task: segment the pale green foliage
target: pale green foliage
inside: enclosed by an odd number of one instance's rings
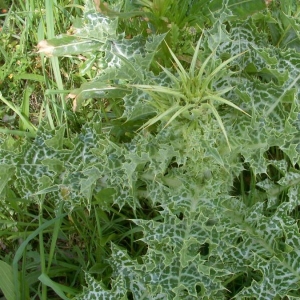
[[[231,58],[219,64],[216,68],[212,69],[212,60],[215,65],[214,51],[204,60],[198,71],[196,67],[202,36],[198,41],[194,54],[192,58],[189,70],[187,72],[181,63],[169,47],[169,50],[174,60],[175,68],[178,75],[174,76],[170,71],[163,67],[162,68],[165,73],[169,78],[172,83],[170,87],[166,87],[154,85],[134,85],[132,86],[149,93],[156,100],[153,104],[157,109],[158,115],[144,124],[141,128],[146,128],[154,124],[159,121],[164,121],[165,117],[169,117],[165,125],[166,127],[174,120],[182,114],[187,119],[192,121],[206,109],[212,112],[218,122],[221,129],[226,139],[227,144],[230,147],[226,131],[219,115],[215,107],[214,102],[228,105],[242,112],[246,113],[237,106],[229,101],[220,96],[230,91],[234,87],[228,87],[223,90],[219,90],[215,91],[210,88],[213,84],[213,80],[215,76],[220,76],[224,68],[233,60],[244,53],[238,54]]]
[[[136,217],[132,221],[140,230],[142,242],[147,246],[147,251],[135,257],[119,245],[111,244],[110,265],[113,273],[108,287],[104,279],[98,281],[86,270],[87,285],[77,299],[257,299],[299,298],[300,237],[297,211],[300,194],[299,91],[300,55],[294,50],[300,41],[296,39],[284,48],[275,47],[267,39],[267,30],[259,25],[270,13],[264,12],[240,22],[234,19],[230,3],[209,16],[214,23],[199,40],[187,71],[174,52],[170,52],[177,65],[173,70],[163,67],[160,75],[151,71],[151,62],[165,35],[127,39],[117,32],[117,22],[92,11],[85,11],[84,26],[59,49],[60,39],[46,42],[53,48],[53,54],[79,53],[84,50],[94,54],[93,66],[103,65],[105,69],[99,69],[95,80],[83,85],[72,92],[78,103],[88,98],[121,99],[123,106],[122,121],[112,118],[104,123],[104,115],[100,111],[91,122],[87,122],[80,133],[70,141],[65,138],[64,127],[54,131],[41,127],[34,142],[24,145],[17,155],[4,147],[0,153],[2,168],[8,165],[13,166],[3,178],[17,189],[21,197],[37,202],[45,195],[57,204],[64,201],[66,211],[84,205],[90,211],[92,201],[108,212],[115,205],[121,212],[124,207],[131,207]],[[236,191],[235,180],[247,166],[256,180],[256,185],[242,195]],[[158,212],[155,218],[140,218],[138,211],[146,204]],[[280,150],[283,158],[270,156],[272,147]],[[9,183],[5,188],[1,186],[3,200],[9,188]],[[83,40],[86,48],[73,43]],[[278,171],[278,179],[273,178],[274,169]],[[213,117],[207,112],[213,108],[215,112]],[[97,31],[90,28],[90,19]],[[228,149],[226,141],[231,144],[232,152]],[[141,132],[134,132],[142,126]]]

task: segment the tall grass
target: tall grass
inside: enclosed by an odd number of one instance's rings
[[[76,57],[73,61],[55,58],[45,59],[42,54],[37,54],[35,47],[40,40],[49,39],[62,32],[68,31],[75,15],[81,15],[80,7],[84,1],[74,1],[70,6],[68,1],[29,1],[14,1],[7,13],[0,34],[0,44],[1,56],[0,60],[1,104],[0,117],[5,119],[0,126],[0,132],[26,136],[26,131],[33,133],[45,117],[52,128],[58,125],[67,124],[68,105],[65,98],[69,89],[74,87],[76,80],[80,80],[76,75],[76,66],[79,61]],[[14,116],[9,122],[5,122],[10,116]]]
[[[69,6],[69,1],[63,0],[56,1],[38,0],[21,1],[17,0],[13,2],[6,13],[2,15],[2,29],[0,33],[0,87],[1,91],[0,100],[0,131],[2,140],[6,140],[9,149],[13,151],[23,137],[30,138],[34,137],[38,127],[45,119],[49,126],[53,129],[64,124],[68,126],[67,116],[69,108],[65,98],[69,89],[74,87],[76,78],[76,68],[79,61],[75,57],[71,62],[63,59],[53,58],[48,59],[37,53],[35,47],[40,40],[52,38],[59,33],[69,30],[74,17],[81,14],[80,7],[84,1],[74,1]],[[81,238],[79,228],[75,226],[71,216],[67,217],[59,210],[55,212],[54,207],[48,206],[47,200],[40,204],[27,206],[26,202],[18,197],[16,191],[10,190],[3,191],[9,194],[10,201],[4,203],[0,211],[0,236],[1,252],[0,258],[4,263],[13,264],[15,279],[11,282],[7,282],[9,290],[14,290],[16,299],[55,299],[57,294],[62,298],[75,295],[79,288],[78,283],[83,283],[81,277],[86,258],[84,253],[76,243]],[[54,283],[50,278],[57,277],[60,284]],[[73,214],[83,215],[78,211]],[[77,216],[72,217],[78,221]]]
[[[5,282],[8,291],[14,291],[13,299],[68,299],[78,294],[85,284],[83,271],[88,270],[96,276],[110,280],[111,270],[106,260],[109,256],[108,246],[110,242],[126,245],[132,253],[143,251],[143,246],[136,248],[134,241],[136,240],[136,230],[131,228],[130,218],[134,218],[131,208],[125,209],[126,213],[122,214],[112,208],[110,213],[97,208],[97,203],[92,204],[94,208],[90,213],[83,208],[75,210],[68,216],[44,198],[38,203],[29,205],[24,199],[18,197],[18,190],[4,190],[7,199],[0,211],[0,244],[2,248],[0,259],[4,265],[14,276],[13,280]],[[76,57],[66,59],[48,58],[36,53],[35,47],[42,39],[50,39],[59,33],[68,31],[75,16],[81,16],[83,1],[73,1],[71,5],[67,0],[51,1],[18,1],[13,3],[5,16],[4,26],[0,34],[0,44],[2,56],[0,60],[1,100],[0,116],[3,120],[0,124],[1,139],[6,141],[8,150],[15,151],[24,138],[33,138],[41,123],[46,122],[50,128],[54,129],[63,125],[67,126],[69,136],[76,128],[77,116],[73,114],[65,96],[86,78],[77,75],[78,65],[81,61]],[[82,119],[90,118],[91,110],[83,109]],[[121,115],[119,106],[112,108]],[[0,289],[4,289],[0,284]]]

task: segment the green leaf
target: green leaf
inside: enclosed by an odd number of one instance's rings
[[[0,273],[1,279],[0,284],[0,288],[2,291],[6,299],[7,300],[16,300],[15,288],[13,278],[13,271],[12,266],[1,260],[0,261]]]
[[[250,117],[251,117],[248,113],[244,111],[233,103],[223,98],[218,96],[218,95],[209,94],[201,99],[204,101],[205,100],[215,100],[225,104],[232,107],[237,110],[245,114]]]
[[[212,112],[216,119],[223,133],[226,140],[228,146],[231,151],[231,148],[228,138],[226,130],[222,121],[219,114],[213,105],[206,103],[208,104],[202,104],[208,107]]]
[[[55,135],[51,138],[46,140],[45,143],[47,146],[52,148],[56,150],[62,150],[64,145],[64,139],[66,127],[65,126],[61,126],[58,130],[55,131]]]
[[[151,126],[159,121],[163,120],[164,118],[165,117],[173,113],[173,112],[175,113],[180,109],[178,105],[176,103],[175,105],[166,110],[164,113],[160,114],[155,117],[151,119],[143,125],[140,129],[141,130],[146,128],[150,126]]]
[[[60,35],[62,36],[57,37],[53,39],[40,41],[37,46],[38,50],[38,53],[42,53],[49,57],[54,56],[64,56],[69,55],[80,54],[97,50],[102,50],[104,41],[100,41],[94,40],[81,38],[74,36]]]
[[[300,9],[297,10],[294,15],[293,12],[289,11],[285,12],[284,11],[280,12],[280,17],[283,29],[284,29],[278,42],[277,41],[277,45],[283,47],[281,48],[285,48],[287,47],[292,48],[299,52],[300,48],[300,36],[299,32],[300,26],[299,19]]]
[[[202,42],[203,34],[202,34],[197,43],[192,59],[189,70],[190,77],[193,78],[195,76],[195,72],[197,64],[198,56],[200,48],[201,42]]]
[[[148,93],[138,89],[132,89],[132,92],[123,97],[124,105],[125,107],[124,112],[122,117],[126,118],[128,121],[131,120],[147,120],[149,116],[153,116],[156,112],[156,110],[154,106],[149,103],[149,99],[150,97]]]
[[[104,42],[108,39],[112,39],[116,38],[117,32],[116,32],[118,25],[118,18],[111,18],[101,13],[97,12],[93,9],[86,9],[83,18],[83,22],[80,24],[75,24],[74,33],[75,35],[85,39],[88,38],[92,40],[96,40]],[[120,3],[116,3],[115,7],[118,11],[120,8]]]
[[[173,89],[166,87],[161,86],[141,85],[132,85],[132,87],[138,88],[144,91],[157,93],[161,93],[174,96],[177,98],[183,98],[184,100],[185,96],[179,91],[177,91]]]
[[[238,20],[244,19],[253,14],[257,12],[265,9],[266,7],[265,1],[261,0],[238,0],[240,1],[229,0],[227,5],[228,9],[232,12],[235,18],[236,19],[240,19]]]
[[[74,98],[73,105],[73,110],[75,111],[79,108],[81,107],[83,101],[87,99],[94,98],[102,99],[105,98],[121,98],[125,96],[130,90],[127,88],[123,86],[113,86],[105,83],[101,81],[94,81],[92,82],[85,83],[78,89],[76,89],[72,91],[71,92],[68,96],[70,98]]]
[[[30,133],[35,134],[36,130],[37,130],[35,126],[28,120],[28,117],[23,114],[22,111],[15,106],[14,103],[11,102],[7,100],[2,96],[1,91],[0,94],[0,100],[3,102],[11,109],[20,117],[20,119],[26,127],[30,132]]]
[[[15,170],[14,166],[9,165],[5,164],[1,164],[0,167],[0,195],[1,195],[8,183],[12,177],[15,174]]]
[[[22,243],[17,250],[14,257],[13,262],[13,271],[14,283],[14,287],[16,294],[17,295],[15,299],[20,299],[19,283],[19,279],[18,264],[19,261],[23,255],[25,249],[29,242],[45,229],[52,225],[58,220],[65,217],[68,214],[61,214],[61,215],[44,223],[38,228],[29,235]]]
[[[205,299],[275,299],[296,298],[299,293],[300,240],[298,214],[300,191],[298,166],[300,161],[299,89],[300,55],[297,51],[298,25],[298,1],[273,1],[265,12],[265,1],[191,1],[178,4],[171,0],[153,2],[145,0],[137,2],[144,8],[140,15],[147,16],[147,20],[130,20],[129,24],[120,18],[131,14],[121,10],[120,1],[116,5],[116,11],[102,15],[93,9],[95,1],[89,0],[82,20],[61,52],[78,51],[71,45],[77,41],[97,42],[99,47],[93,50],[93,46],[85,45],[81,51],[91,49],[87,57],[92,59],[85,67],[96,77],[73,92],[73,96],[78,105],[87,98],[102,98],[109,102],[118,102],[120,113],[114,114],[109,108],[95,114],[95,118],[82,126],[79,133],[66,138],[64,126],[54,131],[41,126],[33,140],[25,141],[19,152],[4,144],[0,150],[0,171],[9,168],[8,174],[3,175],[2,195],[5,201],[9,199],[4,191],[10,183],[18,196],[30,203],[42,203],[44,197],[53,207],[63,206],[68,214],[77,206],[89,212],[89,219],[96,215],[100,223],[92,226],[92,237],[97,238],[97,231],[101,233],[100,245],[107,258],[107,272],[98,268],[104,264],[97,260],[89,261],[91,274],[85,273],[87,286],[76,299]],[[119,28],[127,34],[136,22],[145,22],[150,27],[167,28],[166,20],[171,26],[168,38],[173,39],[171,57],[175,64],[174,68],[168,68],[157,50],[164,36],[153,35],[146,38],[141,35],[126,38],[124,33],[118,34]],[[187,41],[180,42],[180,34],[190,29],[187,19],[203,28],[202,37],[187,50],[189,58],[180,60],[181,54],[186,55]],[[28,242],[54,222],[48,221],[26,239],[17,252],[13,263],[16,289],[18,293],[18,263]],[[39,280],[63,295],[67,288],[58,285],[43,273]],[[155,53],[163,71],[157,75],[151,68]],[[111,232],[102,238],[102,230],[108,227]],[[108,225],[111,217],[117,221],[115,227]],[[122,8],[133,7],[127,0]],[[114,241],[108,249],[108,241]],[[98,279],[91,277],[94,271]]]
[[[204,80],[204,85],[207,86],[211,81],[213,77],[217,74],[219,74],[222,69],[232,61],[233,61],[237,58],[245,53],[246,52],[242,52],[230,58],[223,62],[208,75]],[[211,57],[208,58],[211,59]],[[201,78],[200,76],[199,78]]]
[[[102,175],[98,168],[92,167],[88,169],[85,169],[82,173],[85,177],[85,178],[81,180],[81,192],[86,199],[88,199],[90,202],[93,195],[97,180],[101,179],[102,177]]]
[[[195,106],[193,105],[186,105],[180,108],[173,114],[164,127],[168,126],[168,125],[180,115],[184,113],[186,111]]]
[[[43,284],[51,288],[61,299],[67,300],[70,298],[66,297],[66,296],[63,291],[64,287],[61,285],[57,283],[50,279],[48,275],[44,273],[42,273],[38,278]]]
[[[22,74],[15,74],[14,76],[14,80],[30,80],[44,83],[45,81],[45,77],[41,75],[35,74],[24,73]]]
[[[77,296],[76,299],[79,300],[88,300],[95,296],[97,298],[95,299],[104,300],[112,300],[116,299],[125,300],[127,299],[126,294],[126,290],[122,281],[118,281],[118,284],[113,286],[112,290],[108,290],[105,286],[105,285],[100,282],[97,282],[90,274],[86,273],[85,276],[88,287],[84,287],[83,292],[82,294]]]

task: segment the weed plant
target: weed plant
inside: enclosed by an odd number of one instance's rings
[[[1,44],[1,102],[2,131],[0,153],[0,279],[0,288],[7,299],[299,299],[299,181],[299,86],[300,44],[299,3],[295,0],[251,1],[183,1],[161,0],[145,1],[88,1],[84,2],[34,1],[13,3],[3,24]]]

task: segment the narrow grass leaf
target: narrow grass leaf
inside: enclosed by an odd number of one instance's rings
[[[57,222],[57,220],[64,218],[68,214],[66,213],[63,214],[48,221],[44,223],[31,233],[21,244],[15,254],[13,261],[13,268],[14,282],[15,290],[17,294],[17,299],[23,299],[20,297],[19,280],[18,263],[22,257],[28,243],[41,233],[42,231],[51,226]]]
[[[235,88],[233,87],[228,87],[226,88],[225,88],[221,90],[216,91],[215,90],[214,95],[220,96],[232,90],[233,89]]]
[[[181,69],[178,69],[175,65],[175,68],[180,78],[180,82],[182,85],[181,89],[183,89],[185,91],[189,90],[189,86],[188,88],[190,81],[191,83],[191,79],[186,71],[185,73],[184,71],[184,73],[179,70]]]
[[[30,132],[18,130],[14,130],[5,128],[0,128],[0,133],[8,134],[10,135],[24,137],[33,138],[37,135],[33,132]]]
[[[0,279],[1,277],[0,284],[0,290],[2,290],[6,300],[17,300],[15,292],[15,288],[13,278],[13,269],[10,265],[5,262],[0,260]]]
[[[43,83],[45,82],[45,80],[44,76],[36,74],[22,73],[24,74],[18,74],[14,75],[14,79],[17,80],[28,80],[35,81]]]
[[[147,85],[128,85],[134,87],[135,87],[144,91],[149,91],[159,93],[163,93],[175,96],[181,98],[185,99],[185,97],[183,94],[176,90],[166,87],[161,86]]]
[[[54,1],[49,1],[45,0],[46,19],[47,33],[47,38],[49,39],[54,38],[55,34],[54,28],[54,24],[56,24],[54,18],[54,12],[55,8],[54,5]]]
[[[138,129],[140,130],[144,129],[156,123],[161,120],[166,116],[172,113],[177,110],[179,106],[177,104],[171,107],[163,113],[158,115],[158,116],[151,119]]]
[[[171,72],[166,68],[159,64],[159,65],[167,76],[169,77],[176,86],[177,88],[181,87],[179,85],[179,79]]]
[[[9,59],[7,53],[4,48],[0,46],[0,52],[1,52],[3,56],[5,61],[9,61],[7,60]]]
[[[216,95],[210,95],[203,97],[202,101],[206,100],[215,100],[222,103],[226,104],[236,109],[249,116],[250,118],[251,116],[249,114],[233,103],[228,100],[225,99]]]
[[[164,128],[168,126],[169,124],[181,114],[190,108],[191,108],[195,105],[186,105],[182,107],[176,112],[175,113],[169,120],[164,127]]]
[[[230,151],[231,151],[231,147],[229,141],[226,130],[222,121],[219,114],[213,105],[207,103],[205,106],[208,106],[212,112],[216,119],[223,133],[225,138]]]
[[[46,12],[46,16],[47,38],[49,39],[54,38],[55,35],[54,24],[56,24],[54,15],[56,11],[56,9],[54,6],[55,2],[53,1],[45,1]],[[56,57],[52,57],[51,59],[50,57],[51,65],[53,70],[54,76],[57,86],[57,87],[60,91],[64,89],[58,58]],[[61,94],[60,96],[60,102],[62,110],[55,110],[55,111],[57,122],[60,126],[63,122],[63,118],[67,119],[66,114],[64,113],[66,110],[66,104],[63,96]]]
[[[15,171],[15,167],[10,165],[4,164],[2,165],[0,165],[0,195],[5,188],[7,184],[13,175],[14,175]]]
[[[69,300],[68,296],[67,298],[63,291],[60,284],[57,283],[50,279],[49,276],[44,273],[42,273],[38,278],[43,284],[49,287],[59,296],[63,299],[65,300]]]
[[[34,134],[37,130],[37,128],[25,117],[24,116],[20,110],[14,104],[7,100],[2,96],[1,91],[0,94],[0,100],[3,102],[18,115],[29,131]]]
[[[197,65],[198,56],[201,42],[202,41],[203,33],[203,31],[201,35],[201,36],[197,43],[194,54],[193,55],[192,60],[190,65],[190,69],[189,71],[191,78],[194,78],[195,74],[195,70]]]
[[[27,119],[25,120],[29,120],[29,115],[30,97],[32,92],[32,88],[30,87],[29,87],[25,89],[21,105],[21,107],[20,107],[22,115]],[[24,122],[23,119],[20,119],[19,122],[19,126],[20,130],[24,130],[29,129],[27,125],[28,122]]]
[[[61,227],[62,219],[58,219],[56,223],[54,224],[54,228],[52,232],[51,244],[50,249],[48,260],[47,273],[49,273],[54,255],[56,250],[57,242],[58,237],[60,228]],[[58,212],[57,216],[58,215],[62,214],[63,202],[60,202]]]
[[[54,57],[50,58],[53,71],[58,90],[63,90],[64,88],[62,79],[61,74],[58,58],[57,57]],[[56,115],[57,113],[57,118],[58,124],[62,125],[63,121],[63,116],[66,120],[67,118],[64,112],[66,111],[66,103],[64,98],[62,94],[60,96],[60,100],[62,110],[57,110]]]
[[[244,52],[238,54],[230,58],[222,63],[211,73],[207,76],[206,81],[209,83],[214,76],[219,72],[227,65],[232,61],[236,59],[238,57],[246,53],[248,51],[244,51]]]
[[[185,69],[182,65],[181,63],[174,53],[168,45],[167,44],[168,50],[169,48],[170,53],[174,60],[181,72],[181,73],[186,75],[186,81],[189,77],[189,76]]]
[[[202,80],[202,77],[205,71],[206,67],[213,56],[215,54],[216,50],[216,48],[205,60],[202,65],[199,71],[197,77],[199,82],[200,81]]]

